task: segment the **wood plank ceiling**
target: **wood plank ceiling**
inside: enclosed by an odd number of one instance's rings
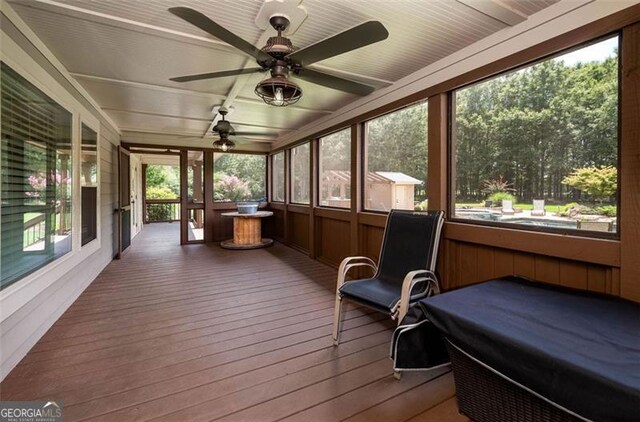
[[[212,139],[209,129],[216,114],[212,109],[223,104],[235,108],[229,117],[237,130],[271,133],[250,138],[240,144],[243,149],[269,150],[272,142],[298,128],[336,110],[358,96],[300,81],[305,96],[295,105],[283,108],[266,106],[253,92],[255,85],[265,75],[259,74],[185,83],[171,82],[169,77],[255,66],[254,62],[238,50],[190,25],[168,12],[167,8],[179,3],[162,0],[136,1],[132,0],[9,0],[16,11],[112,118],[122,131],[124,142],[210,147]],[[312,68],[381,88],[515,23],[553,4],[559,0],[405,0],[399,1],[287,0],[305,8],[308,16],[291,38],[297,48],[305,47],[368,20],[380,20],[391,34],[385,41],[314,64]],[[198,10],[259,48],[274,31],[263,31],[254,22],[264,2],[260,0],[183,0],[178,4]]]

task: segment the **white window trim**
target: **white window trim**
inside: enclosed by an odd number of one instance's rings
[[[81,207],[76,207],[78,212],[77,218],[79,222],[80,229],[77,234],[78,236],[77,244],[80,249],[84,249],[96,243],[99,249],[101,245],[101,202],[101,158],[100,135],[100,125],[93,122],[89,119],[80,118],[78,128],[79,132],[77,154],[79,158],[74,165],[74,170],[79,173],[75,173],[79,176],[73,179],[78,181],[78,196],[81,205],[82,198],[81,191],[82,186],[80,176],[82,160],[82,126],[83,124],[92,130],[96,133],[96,154],[97,166],[96,170],[97,174],[96,183],[97,183],[96,218],[96,238],[87,243],[86,245],[82,246],[82,234]]]
[[[101,249],[101,231],[100,162],[98,157],[98,196],[97,200],[98,214],[97,238],[81,248],[80,236],[81,232],[80,219],[80,181],[78,177],[80,162],[80,156],[78,152],[80,147],[80,121],[93,129],[100,127],[100,122],[94,115],[85,108],[50,75],[9,37],[1,32],[2,42],[0,46],[0,60],[7,65],[66,110],[72,114],[72,181],[72,247],[69,252],[20,279],[0,291],[0,323],[6,319],[36,296],[79,265],[90,256]],[[98,138],[98,152],[100,149],[100,132],[96,131]]]

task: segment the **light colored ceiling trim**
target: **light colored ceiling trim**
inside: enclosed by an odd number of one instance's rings
[[[175,140],[181,140],[179,139],[202,141],[200,133],[188,132],[172,132],[152,131],[143,129],[127,127],[123,127],[122,130],[123,138],[127,136],[135,136],[148,135],[153,137],[160,136],[165,136],[170,137]],[[275,139],[270,139],[259,136],[248,136],[236,137],[232,136],[231,139],[250,139],[256,142],[272,144]],[[203,139],[209,138],[212,140],[217,139],[217,137],[209,136]]]
[[[179,88],[133,81],[76,73],[70,73],[76,78],[114,84],[115,85],[125,85],[145,89],[153,90],[161,92],[198,96],[207,98],[214,97],[219,97],[219,100],[213,100],[222,102],[225,98],[225,94],[203,91]],[[335,110],[321,109],[314,109],[298,106],[288,106],[290,110],[319,114],[331,114]],[[234,101],[244,103],[262,105],[266,106],[263,101],[257,98],[237,97]]]
[[[107,113],[102,110],[100,106],[82,86],[79,82],[74,79],[64,66],[53,54],[31,29],[19,16],[14,10],[6,1],[2,0],[0,3],[0,9],[5,17],[17,28],[42,55],[59,73],[90,105],[101,117],[105,121],[119,134],[121,133],[118,126]]]
[[[213,138],[201,140],[199,132],[192,137],[176,136],[164,133],[158,133],[138,132],[123,128],[122,142],[144,145],[152,145],[170,148],[182,147],[183,148],[212,148]],[[237,146],[237,150],[241,151],[262,152],[269,152],[271,149],[271,143],[267,142],[245,142],[241,139],[233,139]]]
[[[51,0],[29,0],[31,1],[18,3],[22,6],[45,11],[65,16],[71,16],[78,19],[86,21],[136,32],[153,35],[179,41],[188,41],[193,44],[225,51],[237,51],[236,49],[221,41],[203,36],[199,36],[144,23],[75,6]]]
[[[103,110],[121,113],[133,114],[149,116],[166,118],[175,119],[179,119],[197,121],[209,121],[209,118],[196,117],[180,115],[175,115],[160,113],[143,111],[139,110],[124,109],[107,107],[103,107]]]
[[[507,25],[514,26],[527,20],[527,16],[512,9],[498,0],[456,0],[459,2]]]
[[[337,69],[332,67],[325,66],[313,63],[315,64],[308,66],[308,69],[320,71],[332,74],[333,75],[356,81],[362,82],[362,83],[378,87],[382,87],[392,85],[394,81],[368,76],[344,70]]]
[[[239,55],[245,56],[235,48],[221,41],[203,36],[199,36],[144,23],[124,18],[58,2],[54,0],[31,0],[27,2],[18,3],[22,6],[45,11],[66,16],[71,16],[82,20],[132,31],[152,35],[209,48],[235,53]],[[328,66],[314,65],[308,68],[325,71],[337,75],[341,75],[375,86],[384,86],[394,82],[365,75],[348,72]],[[254,44],[260,48],[264,45],[269,37],[275,35],[274,29],[270,29],[262,33],[258,41]],[[249,57],[244,67],[256,67],[255,59]],[[251,76],[241,75],[238,79],[247,79]]]
[[[236,78],[233,85],[221,106],[228,109],[231,107],[241,91],[247,83],[254,75],[241,75]],[[203,139],[210,132],[221,116],[219,113],[216,113],[205,132],[202,135]],[[268,31],[263,31],[258,40],[254,45],[260,46],[265,45],[270,35]],[[245,68],[255,66],[255,59],[252,57],[248,57],[243,66]]]
[[[136,110],[124,109],[105,107],[104,110],[122,113],[136,114],[157,117],[197,121],[204,121],[208,122],[210,118],[193,117],[180,115],[173,115],[161,113],[149,112]],[[267,129],[275,131],[288,132],[295,130],[287,127],[282,127],[243,122],[236,120],[232,120],[234,126]]]
[[[391,86],[375,92],[366,97],[354,101],[331,114],[304,126],[297,131],[281,137],[274,145],[274,150],[308,137],[316,133],[346,121],[427,88],[540,43],[547,40],[629,7],[640,2],[640,0],[629,0],[617,2],[586,0],[584,1],[561,1],[533,15],[526,21],[516,26],[506,28],[463,49],[398,81]]]

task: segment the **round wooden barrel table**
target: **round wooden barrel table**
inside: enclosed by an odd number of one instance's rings
[[[273,244],[273,239],[262,238],[261,233],[261,219],[267,217],[272,216],[274,212],[268,211],[259,211],[252,214],[243,214],[236,212],[221,213],[225,217],[233,217],[234,229],[234,235],[233,239],[228,240],[221,242],[221,247],[228,249],[252,249],[265,247]]]

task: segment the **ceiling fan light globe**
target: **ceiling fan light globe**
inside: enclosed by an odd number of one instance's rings
[[[222,151],[223,152],[227,152],[235,148],[235,143],[227,139],[222,139],[215,141],[213,144],[214,148]]]
[[[271,77],[258,83],[255,89],[255,93],[267,104],[280,107],[290,105],[296,103],[303,95],[302,89],[298,85],[284,77]]]

